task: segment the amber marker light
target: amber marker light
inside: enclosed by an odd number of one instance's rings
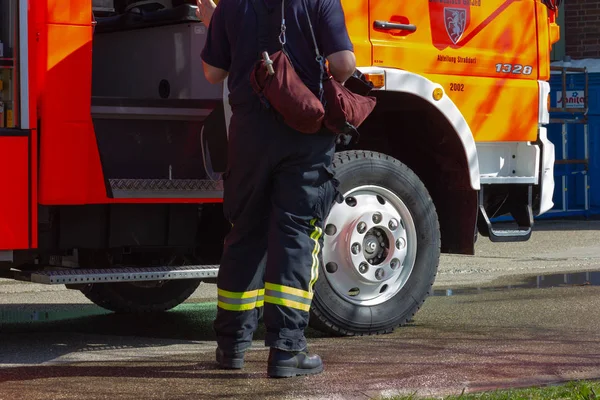
[[[433,92],[433,99],[437,101],[441,100],[443,96],[443,90],[440,88],[435,88]]]
[[[384,87],[385,85],[385,74],[384,72],[381,72],[377,73],[370,73],[364,74],[365,78],[375,86],[373,87],[379,89]]]

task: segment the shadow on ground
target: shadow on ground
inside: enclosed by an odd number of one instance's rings
[[[214,341],[215,337],[212,326],[216,313],[216,303],[185,303],[168,312],[138,315],[116,314],[108,312],[94,305],[78,304],[38,304],[25,306],[8,304],[0,306],[0,334],[35,332],[49,332],[92,333],[97,335],[130,336],[201,341]],[[264,327],[261,323],[254,337],[258,340],[264,339]],[[323,337],[323,333],[310,329],[306,333],[311,337]]]
[[[459,394],[465,387],[469,391],[545,384],[577,379],[600,378],[600,287],[592,285],[562,285],[558,287],[495,290],[431,297],[415,318],[414,323],[388,335],[350,338],[331,338],[310,330],[310,349],[323,356],[326,371],[319,376],[286,380],[266,380],[266,349],[262,346],[263,328],[258,332],[255,345],[247,355],[247,368],[239,372],[217,370],[214,366],[214,337],[211,326],[215,313],[214,303],[187,303],[170,313],[134,317],[110,314],[84,315],[99,311],[95,307],[82,305],[34,306],[38,311],[49,313],[47,322],[5,323],[0,340],[0,363],[13,364],[11,368],[0,368],[0,400],[74,399],[274,399],[369,399],[383,393],[417,393],[421,395]],[[4,311],[6,315],[29,311],[16,309]],[[51,365],[39,365],[48,360],[54,361]]]

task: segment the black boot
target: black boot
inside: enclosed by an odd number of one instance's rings
[[[303,351],[299,352],[289,352],[273,348],[271,348],[268,360],[268,377],[278,378],[291,377],[302,375],[309,375],[321,373],[323,370],[323,364],[321,358],[317,355],[312,355]]]
[[[244,365],[244,353],[236,353],[232,354],[223,352],[220,348],[216,348],[216,360],[220,368],[225,369],[242,369]]]

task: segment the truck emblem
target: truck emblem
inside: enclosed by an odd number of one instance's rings
[[[444,10],[445,27],[449,37],[455,45],[460,40],[465,30],[466,18],[466,10],[462,9],[445,7]]]

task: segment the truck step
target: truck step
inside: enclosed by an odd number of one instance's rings
[[[518,225],[518,229],[499,229],[491,222],[484,205],[483,184],[479,194],[479,218],[478,225],[479,231],[483,236],[487,237],[493,242],[521,242],[528,241],[532,234],[532,229],[534,224],[534,220],[532,206],[532,187],[529,185],[526,192],[515,200],[510,212]]]
[[[131,282],[164,280],[187,279],[208,279],[217,278],[219,267],[218,265],[198,265],[196,266],[168,267],[149,267],[141,268],[137,267],[123,268],[99,269],[81,269],[37,271],[31,273],[31,282],[48,285],[69,284],[83,284],[98,283]]]
[[[109,182],[114,198],[205,198],[218,199],[223,197],[223,181],[201,180],[159,179],[110,179]]]

